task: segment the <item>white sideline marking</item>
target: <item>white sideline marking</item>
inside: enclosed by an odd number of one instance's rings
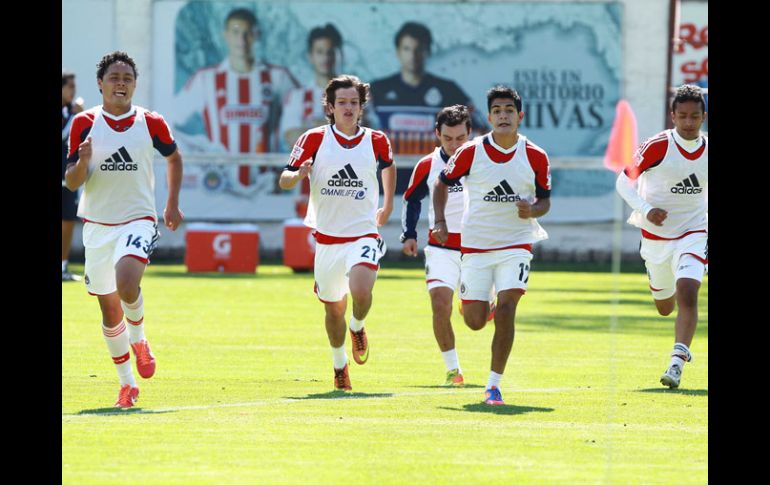
[[[139,409],[133,412],[128,412],[117,409],[113,412],[108,412],[80,414],[62,414],[62,421],[77,418],[107,416],[126,414],[148,414],[195,410],[259,406],[273,404],[284,404],[300,402],[325,401],[331,400],[382,399],[456,394],[477,393],[483,395],[484,390],[480,388],[472,388],[470,389],[460,389],[442,390],[430,392],[414,392],[400,393],[372,392],[373,395],[355,395],[355,391],[350,395],[310,398],[305,397],[299,398],[266,399],[248,402],[232,403],[225,403],[206,405],[173,407],[143,410]],[[548,393],[598,390],[593,388],[558,388],[508,389],[507,392],[511,394],[520,393]],[[380,396],[375,394],[391,394],[386,396]]]

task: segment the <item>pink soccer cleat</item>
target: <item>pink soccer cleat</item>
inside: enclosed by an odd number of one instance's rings
[[[154,356],[151,351],[147,340],[142,340],[134,344],[130,344],[136,358],[136,365],[138,373],[141,377],[146,379],[151,377],[154,375],[156,367],[156,362]]]
[[[139,391],[139,387],[132,387],[128,384],[124,384],[126,385],[121,386],[118,399],[113,407],[124,409],[131,408],[135,403],[138,399]]]

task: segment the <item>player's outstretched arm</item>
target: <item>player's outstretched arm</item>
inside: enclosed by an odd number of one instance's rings
[[[92,154],[92,137],[88,136],[79,146],[78,151],[78,158],[77,162],[69,164],[66,169],[65,176],[65,184],[67,188],[73,192],[83,185],[87,179],[88,175],[88,167]]]
[[[179,207],[179,197],[183,172],[183,163],[180,151],[177,149],[170,155],[166,157],[167,163],[168,196],[163,216],[165,226],[174,232],[185,217]]]
[[[300,166],[298,170],[292,171],[287,169],[283,170],[279,179],[279,186],[285,190],[289,190],[295,187],[298,182],[309,175],[312,170],[312,160],[305,160]]]
[[[377,210],[376,217],[377,226],[380,227],[386,224],[393,210],[393,206],[396,182],[396,169],[395,164],[391,164],[391,165],[383,169],[381,174],[384,196],[383,207]]]

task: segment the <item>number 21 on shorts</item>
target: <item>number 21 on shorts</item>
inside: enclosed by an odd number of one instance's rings
[[[371,257],[372,261],[376,263],[377,250],[376,248],[369,246],[363,246],[363,252],[361,256],[362,258],[366,258],[367,259]]]

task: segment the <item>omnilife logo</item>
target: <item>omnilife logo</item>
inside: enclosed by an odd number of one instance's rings
[[[497,186],[484,197],[484,201],[495,202],[514,202],[522,200],[519,195],[515,194],[513,190],[506,180],[502,180]]]
[[[695,174],[693,173],[687,178],[670,189],[671,193],[680,194],[698,194],[702,192],[702,188]]]
[[[138,164],[134,163],[132,159],[125,148],[126,147],[121,147],[117,152],[103,162],[99,168],[103,171],[134,171],[138,170]]]
[[[340,170],[337,174],[333,175],[327,183],[329,187],[363,187],[363,181],[359,180],[357,175],[350,164],[346,164],[344,168]]]

